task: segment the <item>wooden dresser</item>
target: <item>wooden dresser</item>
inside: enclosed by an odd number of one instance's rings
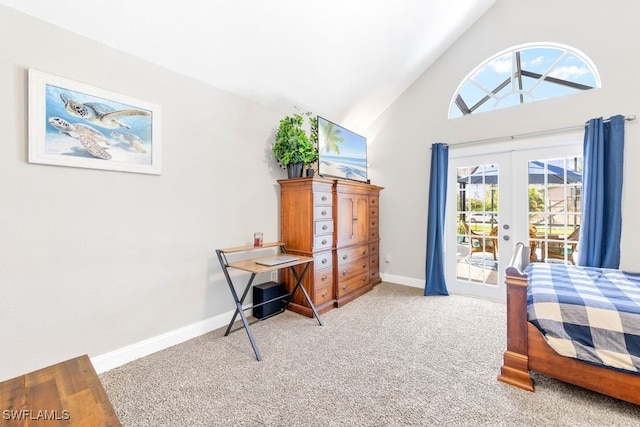
[[[378,206],[381,187],[359,182],[316,177],[278,180],[281,187],[280,224],[281,239],[289,252],[314,257],[313,270],[307,274],[303,283],[319,313],[323,313],[337,306],[341,306],[368,291],[381,282],[379,274],[379,221]],[[289,309],[310,316],[314,315],[304,298],[294,298]],[[290,292],[295,284],[295,279],[291,273],[283,271],[281,280]]]
[[[380,283],[378,254],[379,240],[378,208],[380,187],[347,181],[338,180],[334,183],[336,222],[336,229],[335,238],[336,242],[335,271],[336,305],[340,306],[370,290],[375,285]]]

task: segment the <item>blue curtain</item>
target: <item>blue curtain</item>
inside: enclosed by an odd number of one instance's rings
[[[583,215],[579,243],[578,265],[609,268],[618,268],[620,259],[620,243],[622,218],[621,209],[623,170],[624,132],[624,117],[618,114],[606,122],[601,118],[591,119],[586,128],[584,140],[583,199],[582,208]]]
[[[434,143],[431,149],[431,163],[429,197],[427,232],[426,265],[426,279],[424,295],[448,295],[445,281],[444,238],[444,233],[448,164],[448,145],[440,143]]]

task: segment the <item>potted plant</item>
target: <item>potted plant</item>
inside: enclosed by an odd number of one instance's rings
[[[292,115],[281,119],[275,136],[275,140],[272,151],[276,159],[282,167],[287,169],[289,178],[293,178],[302,176],[302,170],[304,165],[309,165],[318,160],[318,154],[316,146],[307,134],[304,128],[304,115],[297,112]],[[311,113],[303,113],[309,117],[313,128],[313,123],[315,119],[310,117]]]
[[[309,139],[313,147],[313,151],[306,151],[303,161],[304,165],[307,166],[306,173],[306,177],[312,177],[315,172],[312,165],[317,162],[319,158],[318,148],[318,121],[317,117],[309,117],[310,123],[310,134]]]

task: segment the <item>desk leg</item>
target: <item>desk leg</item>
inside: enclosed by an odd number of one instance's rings
[[[254,272],[250,278],[241,298],[239,299],[230,277],[227,278],[228,284],[236,305],[236,309],[232,318],[224,335],[226,336],[229,334],[237,316],[239,314],[250,341],[255,354],[258,361],[262,361],[262,358],[252,333],[250,326],[242,308],[242,304],[247,294],[256,275]]]
[[[238,310],[250,341],[256,357],[257,361],[262,361],[262,358],[256,342],[254,338],[246,317],[242,310],[242,306],[238,303],[237,310]]]
[[[236,317],[239,313],[243,313],[242,305],[247,294],[256,275],[252,274],[246,287],[244,291],[241,299],[239,299],[232,282],[230,278],[227,279],[234,301],[236,304],[236,310],[229,324],[224,336],[228,336],[235,321]]]
[[[322,320],[318,314],[316,309],[309,296],[306,290],[302,284],[302,280],[308,269],[311,263],[307,263],[302,271],[301,275],[298,275],[293,265],[290,268],[293,274],[296,279],[296,284],[289,296],[285,309],[288,305],[293,295],[298,288],[302,291],[309,305],[312,310],[314,315],[318,321],[321,326],[325,326]]]

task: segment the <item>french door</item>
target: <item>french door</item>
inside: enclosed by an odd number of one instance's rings
[[[534,249],[531,261],[548,262],[572,262],[570,247],[578,238],[569,234],[573,228],[566,224],[579,221],[579,216],[570,205],[578,200],[572,194],[580,193],[581,182],[575,182],[581,168],[582,134],[575,134],[512,142],[509,146],[501,145],[501,151],[475,147],[450,150],[448,178],[447,215],[445,228],[446,252],[445,263],[447,286],[450,292],[502,301],[506,299],[504,273],[517,242],[524,242]],[[552,247],[560,247],[565,254],[552,259]],[[558,178],[558,169],[564,169]]]
[[[446,258],[447,286],[450,292],[499,300],[504,292],[504,285],[499,272],[505,270],[510,251],[511,228],[511,213],[510,204],[504,201],[511,200],[512,187],[508,184],[511,172],[510,153],[497,153],[490,155],[480,155],[449,157],[449,168],[446,232],[447,240]]]

